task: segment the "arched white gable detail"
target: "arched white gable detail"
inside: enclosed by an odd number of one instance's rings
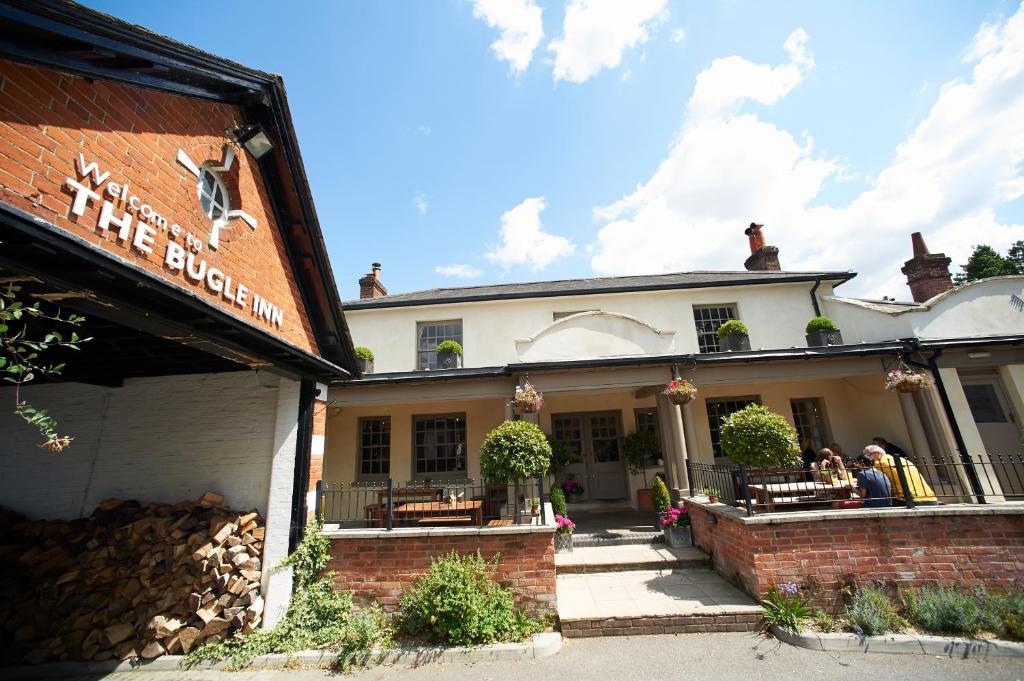
[[[566,317],[549,324],[530,338],[515,341],[518,360],[522,362],[532,362],[668,354],[673,351],[675,342],[675,331],[660,330],[637,318],[625,314],[599,311],[588,311]]]

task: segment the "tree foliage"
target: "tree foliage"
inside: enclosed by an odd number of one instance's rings
[[[785,466],[798,465],[800,461],[800,453],[797,434],[793,426],[789,424],[783,416],[757,404],[752,404],[722,419],[720,434],[720,444],[725,454],[734,461],[752,466]]]
[[[525,421],[505,421],[486,436],[481,446],[480,469],[485,478],[492,481],[503,480],[523,480],[537,477],[546,473],[550,465],[552,451],[545,434],[535,424]]]
[[[1024,274],[1024,240],[1019,240],[1012,245],[1005,256],[1000,254],[990,246],[982,244],[975,246],[973,251],[966,264],[961,265],[962,272],[955,275],[954,280],[957,285],[986,278],[1009,275]]]

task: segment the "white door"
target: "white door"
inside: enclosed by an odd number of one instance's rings
[[[1021,434],[1010,404],[1007,399],[1000,380],[997,376],[965,377],[961,379],[967,400],[984,445],[1005,495],[1024,495],[1024,467],[1019,463],[1020,443]],[[1017,462],[1011,463],[1001,458],[1014,454]]]
[[[554,438],[568,446],[578,457],[578,462],[567,467],[567,474],[580,481],[584,487],[583,500],[616,500],[626,498],[628,494],[625,467],[620,455],[619,443],[621,415],[618,411],[580,414],[556,414],[551,418]]]

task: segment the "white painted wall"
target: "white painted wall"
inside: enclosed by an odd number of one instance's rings
[[[500,366],[519,361],[541,361],[549,359],[567,359],[564,343],[519,343],[524,355],[518,354],[516,341],[527,341],[553,325],[553,312],[594,310],[631,316],[654,329],[644,332],[636,325],[608,317],[607,330],[595,325],[593,316],[564,326],[566,342],[575,345],[570,355],[577,357],[633,355],[642,350],[649,354],[698,352],[692,305],[736,303],[739,316],[750,328],[751,348],[805,347],[804,326],[814,314],[809,293],[812,282],[747,286],[539,298],[346,311],[346,318],[356,345],[364,345],[374,351],[376,373],[416,370],[416,323],[462,318],[466,367]],[[822,283],[818,295],[832,295],[831,285]],[[673,332],[666,338],[653,330]],[[598,337],[603,334],[608,336],[604,345]]]
[[[266,515],[278,409],[278,386],[261,388],[254,372],[229,373],[131,379],[118,389],[74,383],[25,386],[21,397],[41,408],[46,408],[58,421],[61,432],[75,437],[71,447],[59,455],[39,448],[40,434],[11,412],[14,401],[13,389],[0,390],[0,436],[4,441],[2,460],[4,474],[0,479],[0,504],[32,517],[72,519],[88,514],[105,498],[114,497],[167,502],[195,499],[208,489],[223,494],[227,505],[240,510],[253,508]],[[297,422],[297,406],[283,416]],[[290,502],[292,478],[290,467],[286,478]]]

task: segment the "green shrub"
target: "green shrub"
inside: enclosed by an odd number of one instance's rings
[[[453,340],[447,340],[438,344],[435,350],[437,354],[450,353],[454,353],[460,356],[463,356],[463,348],[459,343]]]
[[[801,621],[812,616],[807,606],[807,600],[800,596],[798,586],[794,583],[780,585],[765,594],[761,602],[763,625],[766,629],[773,625],[778,626],[793,632],[799,632]]]
[[[417,578],[412,587],[404,593],[401,599],[402,628],[408,634],[427,637],[432,642],[455,645],[475,645],[506,641],[521,640],[543,628],[543,623],[528,617],[515,606],[512,592],[492,580],[497,558],[492,562],[485,561],[479,552],[463,556],[454,551],[440,558],[434,559],[429,572]]]
[[[646,467],[650,463],[652,454],[656,455],[660,447],[656,432],[651,428],[640,428],[623,437],[621,450],[623,458],[629,472],[634,475],[643,474],[646,487]]]
[[[736,320],[729,320],[722,324],[717,331],[717,337],[721,338],[732,335],[735,336],[740,336],[749,335],[749,329],[742,321]]]
[[[985,597],[979,598],[948,587],[923,587],[919,590],[911,589],[906,592],[904,599],[910,619],[924,630],[933,633],[945,633],[973,635],[982,630],[999,631],[1003,625],[1001,618],[984,605]]]
[[[506,421],[487,434],[481,446],[480,469],[485,478],[492,481],[505,480],[522,480],[534,478],[544,474],[549,469],[552,451],[545,434],[535,424],[525,421]]]
[[[567,506],[564,491],[559,487],[554,487],[551,491],[549,497],[552,508],[553,514],[567,516]]]
[[[881,590],[869,587],[856,591],[853,596],[852,601],[846,610],[846,616],[859,634],[872,636],[885,634],[902,628],[903,620],[899,615],[896,606],[888,596]]]
[[[203,660],[229,660],[232,668],[245,667],[256,656],[275,653],[289,654],[308,649],[327,648],[337,651],[336,667],[346,670],[367,660],[373,648],[386,649],[392,645],[392,630],[380,608],[375,605],[358,613],[353,612],[351,595],[335,590],[333,573],[323,573],[329,558],[330,541],[321,534],[321,524],[315,519],[307,524],[304,537],[294,553],[281,564],[293,567],[295,572],[296,588],[284,618],[272,629],[237,635],[222,642],[208,643],[190,652],[186,657],[186,665],[192,665]]]
[[[720,444],[725,454],[734,461],[752,466],[795,466],[800,464],[800,452],[796,430],[788,423],[784,417],[760,405],[752,404],[722,419],[720,434]]]
[[[661,477],[656,476],[651,488],[652,490],[652,503],[656,514],[662,514],[671,504],[671,497],[667,486]]]
[[[805,332],[808,334],[818,331],[834,331],[839,329],[835,322],[829,318],[824,316],[818,316],[811,319],[806,325]]]
[[[364,346],[358,346],[354,348],[354,353],[357,358],[370,361],[374,361],[375,357],[374,353],[368,348]]]
[[[1008,636],[1013,639],[1024,640],[1024,588],[1019,587],[1002,594],[991,594],[987,596],[985,606],[989,619],[989,623],[998,621],[1001,626],[1001,631],[996,630],[999,634]]]
[[[816,610],[810,613],[809,618],[812,622],[816,630],[820,632],[827,633],[835,632],[839,630],[839,622],[836,617],[822,610]]]

